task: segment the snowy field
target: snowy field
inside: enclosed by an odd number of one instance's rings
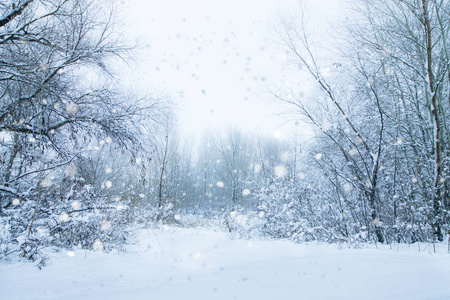
[[[437,253],[433,253],[432,245],[418,245],[403,245],[400,249],[394,248],[369,246],[364,249],[339,249],[337,245],[314,244],[296,244],[284,241],[230,240],[225,233],[196,229],[182,229],[171,228],[160,231],[142,231],[139,236],[139,243],[129,247],[126,253],[108,253],[78,251],[53,254],[50,265],[41,270],[28,263],[0,264],[0,299],[196,299],[362,299],[420,299],[439,300],[450,299],[450,257],[444,244],[439,245]]]

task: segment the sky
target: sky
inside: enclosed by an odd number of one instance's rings
[[[295,123],[278,114],[286,109],[275,102],[268,87],[289,84],[292,74],[286,75],[287,66],[285,49],[276,43],[276,27],[281,15],[291,12],[299,7],[298,1],[290,0],[277,1],[270,0],[128,0],[121,2],[119,8],[127,17],[124,22],[130,37],[138,41],[141,46],[137,56],[138,63],[134,66],[132,80],[135,86],[172,99],[176,105],[178,124],[182,135],[198,137],[206,131],[215,131],[221,128],[232,127],[242,128],[245,132],[255,132],[270,135],[281,136],[287,128]],[[308,11],[317,23],[331,21],[339,10],[342,0],[315,0],[306,4]]]

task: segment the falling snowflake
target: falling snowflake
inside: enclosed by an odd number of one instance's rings
[[[255,164],[254,166],[254,170],[257,174],[258,173],[261,171],[262,167],[260,164]]]
[[[78,113],[80,109],[78,105],[77,104],[72,102],[73,103],[69,103],[66,107],[66,110],[69,116],[73,117],[74,116]]]
[[[78,169],[77,165],[73,164],[71,164],[67,166],[64,171],[64,174],[66,178],[71,178],[76,177],[78,173]]]
[[[12,205],[16,206],[20,204],[20,200],[17,198],[12,201]]]
[[[106,174],[108,174],[112,173],[113,169],[112,171],[112,168],[106,168],[105,171]]]
[[[304,180],[306,179],[306,175],[302,172],[301,171],[298,175],[299,179]]]
[[[48,178],[45,178],[45,179],[41,181],[40,185],[42,186],[40,187],[47,188],[48,188],[52,186],[53,184],[53,183],[52,179]]]
[[[77,210],[79,210],[81,206],[79,202],[80,201],[73,201],[71,204],[72,209]]]
[[[315,155],[315,159],[317,160],[321,160],[322,156],[323,156],[322,153],[318,153]]]
[[[286,176],[288,172],[286,167],[283,165],[277,165],[274,169],[275,176],[278,178],[282,178]]]
[[[105,138],[105,143],[110,144],[112,143],[112,138],[108,136],[108,137]]]
[[[69,215],[67,213],[63,213],[59,215],[58,220],[60,223],[64,223],[64,222],[68,221],[69,217]]]
[[[224,183],[221,181],[219,181],[215,184],[220,188],[224,188]]]
[[[111,224],[110,221],[106,220],[102,220],[100,224],[101,230],[105,231],[110,229],[111,228]]]
[[[250,195],[251,191],[249,189],[245,189],[242,191],[242,195],[245,196],[246,196]]]
[[[3,143],[11,142],[13,138],[12,139],[12,134],[8,131],[4,130],[0,132],[0,141],[5,142]]]
[[[181,216],[177,214],[174,216],[174,218],[176,221],[180,221],[181,220]]]
[[[96,239],[93,244],[92,246],[94,251],[101,251],[103,250],[103,246],[102,242],[98,239]]]
[[[348,183],[347,183],[345,184],[344,185],[344,191],[349,192],[352,190],[352,185]]]
[[[258,218],[263,218],[265,214],[265,212],[264,211],[260,211],[258,215],[260,217]]]
[[[237,214],[237,212],[236,211],[232,211],[231,213],[230,211],[230,217],[235,218]]]
[[[290,160],[290,156],[291,156],[289,152],[287,151],[285,152],[283,152],[280,157],[280,158],[282,162],[288,162]]]
[[[104,182],[106,183],[104,184],[107,189],[108,187],[108,189],[112,187],[112,182],[108,180]]]
[[[352,156],[354,156],[358,154],[358,150],[355,148],[353,148],[349,150],[349,154]]]

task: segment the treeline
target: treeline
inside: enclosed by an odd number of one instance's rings
[[[407,0],[403,1],[354,1],[347,21],[334,31],[335,45],[328,40],[326,47],[320,47],[322,39],[310,33],[306,19],[307,11],[282,20],[277,32],[289,55],[288,62],[298,69],[299,77],[303,81],[286,89],[281,88],[273,94],[276,99],[289,105],[291,111],[315,129],[315,142],[307,146],[308,156],[303,157],[293,170],[285,166],[288,176],[275,176],[277,167],[282,169],[281,152],[271,157],[256,156],[271,146],[253,141],[249,144],[250,138],[235,137],[231,134],[216,138],[215,143],[207,143],[200,148],[210,154],[217,152],[216,159],[222,161],[221,176],[209,173],[218,167],[213,160],[204,159],[200,154],[196,166],[196,184],[202,187],[189,200],[204,198],[212,189],[214,198],[217,192],[215,181],[220,180],[227,184],[226,196],[230,204],[239,204],[242,189],[249,188],[252,192],[252,197],[242,199],[244,204],[251,198],[255,214],[262,217],[256,221],[258,229],[274,236],[295,236],[299,239],[317,239],[331,241],[374,241],[382,243],[403,242],[427,242],[442,241],[449,230],[449,146],[450,72],[449,55],[450,5],[447,1],[431,0]],[[250,168],[267,160],[271,163],[268,178]],[[302,91],[306,75],[315,82],[315,87],[306,92]],[[304,181],[296,181],[299,166],[308,166],[302,174]],[[241,161],[246,161],[245,166],[237,168]],[[292,146],[282,151],[292,151]]]

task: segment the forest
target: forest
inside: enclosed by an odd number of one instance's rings
[[[276,86],[268,87],[274,101],[296,118],[295,135],[285,139],[247,132],[233,127],[214,132],[206,132],[198,143],[185,139],[178,133],[176,112],[170,100],[130,89],[118,80],[113,67],[132,59],[136,46],[125,40],[116,25],[117,17],[113,1],[75,0],[9,0],[0,3],[0,260],[14,260],[20,258],[46,264],[46,249],[71,249],[75,247],[106,252],[124,247],[136,228],[170,225],[184,227],[200,226],[207,220],[214,220],[233,237],[250,238],[288,239],[299,243],[313,241],[355,245],[370,243],[388,244],[437,243],[448,239],[450,231],[450,2],[443,0],[354,0],[352,7],[352,18],[337,26],[332,48],[310,31],[305,10],[293,16],[281,18],[276,28],[277,39],[286,51],[288,62],[302,78],[308,77],[313,84],[306,92],[297,84],[289,88]],[[312,133],[307,140],[296,134],[306,128]]]

